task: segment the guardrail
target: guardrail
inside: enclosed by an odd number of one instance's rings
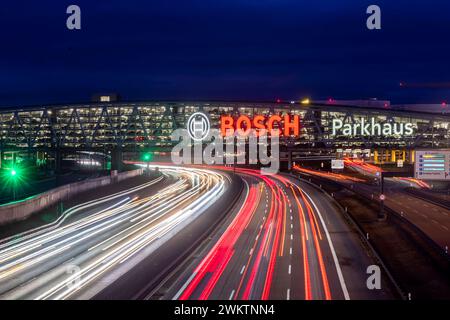
[[[384,211],[394,217],[401,221],[417,232],[417,233],[422,239],[425,242],[440,256],[447,260],[450,260],[450,255],[446,252],[446,248],[442,247],[437,243],[427,234],[418,226],[411,221],[405,217],[405,215],[394,210],[385,204]],[[353,188],[353,185],[347,186],[349,185],[342,184],[336,181],[331,180],[318,177],[312,176],[315,180],[324,181],[329,184],[333,184],[345,189],[369,201],[370,202],[375,201],[376,203],[380,203],[380,200],[375,197],[373,198],[361,192],[357,192],[357,188]],[[309,176],[311,175],[303,174],[303,176]]]
[[[93,179],[89,179],[61,186],[56,188],[23,200],[8,204],[0,205],[0,225],[6,224],[11,222],[23,220],[27,218],[37,211],[44,209],[59,202],[59,201],[66,200],[80,193],[100,187],[108,185],[122,181],[126,179],[142,175],[144,170],[143,167],[135,170],[118,173],[112,170],[111,175]]]
[[[325,194],[339,209],[345,218],[352,226],[358,233],[361,241],[362,241],[364,246],[370,250],[374,258],[383,269],[387,275],[391,283],[397,292],[397,293],[402,300],[407,300],[407,295],[405,292],[397,282],[387,266],[384,260],[379,252],[372,244],[367,237],[364,229],[358,221],[348,212],[347,208],[345,208],[330,194],[322,188],[322,185],[316,183],[312,180],[307,180],[297,175],[291,173],[290,175],[294,178],[304,182],[319,190]]]

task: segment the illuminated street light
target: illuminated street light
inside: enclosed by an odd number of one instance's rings
[[[305,105],[309,105],[310,103],[310,99],[308,98],[304,99],[301,101],[301,104]]]
[[[149,152],[144,154],[143,154],[142,158],[145,163],[146,161],[147,167],[146,171],[149,176],[150,174],[150,169],[149,164],[153,157],[151,153]]]
[[[152,157],[150,153],[146,153],[146,155],[145,153],[143,157],[144,161],[145,161],[147,162],[151,160]]]
[[[14,168],[12,168],[9,170],[9,174],[6,175],[6,178],[10,181],[12,189],[13,197],[13,201],[17,200],[16,199],[16,191],[17,183],[22,179],[21,174],[21,173],[18,169]]]

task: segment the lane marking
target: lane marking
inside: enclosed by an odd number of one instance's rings
[[[290,289],[287,289],[287,300],[290,300]]]
[[[198,272],[193,272],[192,274],[180,289],[175,295],[172,299],[173,300],[178,300],[178,299],[187,287],[189,284],[195,277],[197,273]]]
[[[292,255],[292,247],[290,247],[290,255]]]
[[[235,290],[233,289],[229,297],[229,300],[232,300],[235,293]]]
[[[183,285],[173,297],[172,300],[178,300],[178,298],[182,295],[185,290],[195,277],[197,274],[198,273],[194,271],[191,275]],[[248,182],[245,180],[244,180],[246,188],[246,194],[245,199],[248,199],[248,197],[250,189]],[[245,202],[244,200],[238,212],[239,213],[245,205],[246,200]],[[261,227],[262,229],[262,224]]]
[[[242,275],[244,271],[246,266],[244,265],[241,270],[240,273]]]
[[[291,272],[291,265],[289,265],[288,269],[288,273],[290,276]]]

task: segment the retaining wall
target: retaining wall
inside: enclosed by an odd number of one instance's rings
[[[119,173],[116,171],[112,171],[110,176],[106,176],[93,179],[89,179],[65,185],[34,196],[27,199],[10,204],[0,205],[0,225],[16,221],[25,219],[32,215],[33,213],[46,208],[62,200],[66,200],[80,193],[125,180],[143,174],[143,168]]]

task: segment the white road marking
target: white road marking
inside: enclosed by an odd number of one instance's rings
[[[287,300],[290,300],[290,289],[287,289]]]
[[[338,276],[344,296],[346,300],[350,300],[350,298],[345,282],[339,262],[329,233],[324,221],[323,217],[315,203],[309,195],[309,194],[304,191],[304,192],[309,199],[313,205],[318,214],[320,220],[323,227],[330,247]]]
[[[242,275],[244,271],[246,266],[244,265],[241,270],[240,273]]]
[[[291,273],[291,265],[289,265],[288,272],[289,276]]]
[[[235,293],[235,290],[233,289],[229,297],[229,300],[232,300]]]

